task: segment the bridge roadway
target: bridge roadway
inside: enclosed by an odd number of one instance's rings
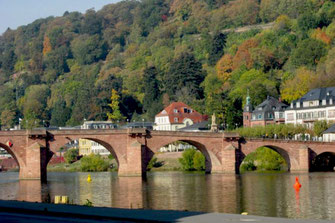
[[[96,142],[102,145],[112,153],[117,160],[119,168],[118,172],[119,176],[140,176],[145,174],[147,165],[152,157],[161,147],[177,141],[181,141],[186,142],[196,147],[205,155],[206,161],[206,173],[238,173],[239,167],[246,155],[263,146],[267,146],[282,155],[286,161],[290,171],[308,172],[311,164],[311,160],[321,153],[328,152],[335,153],[335,143],[300,141],[275,140],[265,139],[243,139],[236,133],[223,132],[218,133],[204,132],[155,131],[149,131],[145,129],[109,130],[56,130],[48,131],[44,130],[20,131],[0,131],[0,146],[8,151],[18,163],[20,168],[20,179],[37,179],[46,180],[46,168],[48,163],[51,158],[62,146],[71,141],[81,139],[88,139]]]

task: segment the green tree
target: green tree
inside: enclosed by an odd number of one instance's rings
[[[71,42],[71,47],[73,54],[74,57],[79,64],[90,64],[98,61],[105,58],[107,54],[107,50],[105,42],[100,39],[99,35],[95,35],[91,36],[87,35],[81,35],[75,39]]]
[[[25,96],[22,99],[22,107],[24,118],[24,124],[27,124],[26,128],[31,128],[36,127],[42,124],[42,120],[47,120],[49,114],[47,108],[47,100],[50,93],[49,87],[46,85],[32,85],[27,88],[25,92]]]
[[[165,90],[169,95],[171,99],[175,99],[175,93],[180,89],[184,87],[188,88],[191,93],[192,97],[199,99],[203,97],[203,91],[200,85],[204,79],[204,72],[202,69],[202,64],[196,60],[192,54],[188,53],[182,53],[181,56],[172,61],[169,71],[164,75],[164,84]]]
[[[82,157],[80,160],[80,167],[81,171],[88,172],[98,172],[105,171],[108,169],[109,165],[109,163],[98,154],[90,154],[90,155]]]
[[[53,108],[52,107],[51,116],[50,125],[55,126],[65,126],[67,121],[70,119],[71,115],[71,109],[67,107],[66,106],[65,102],[62,102],[60,99],[59,102],[58,100]]]
[[[182,158],[179,158],[179,161],[182,166],[183,170],[188,170],[186,171],[194,170],[194,156],[196,152],[196,150],[194,149],[186,149],[182,154]]]
[[[227,36],[221,32],[213,37],[211,47],[209,53],[209,57],[208,61],[211,66],[215,65],[219,59],[223,56],[224,53],[224,49],[226,45],[226,42]]]
[[[194,165],[194,169],[196,169],[198,171],[202,171],[206,169],[205,162],[205,156],[199,151],[198,151],[194,154],[193,161]]]
[[[107,113],[108,119],[109,120],[114,122],[118,121],[122,121],[124,118],[120,111],[119,104],[120,103],[119,101],[120,97],[117,92],[116,90],[112,89],[111,104],[109,104],[110,108],[112,109],[112,113]]]
[[[11,110],[9,110],[5,109],[1,114],[1,126],[7,129],[8,129],[14,126],[15,122],[16,115],[15,111]]]
[[[277,170],[275,171],[283,170],[287,170],[287,166],[286,162],[282,156],[273,150],[266,147],[261,147],[256,150],[256,151],[251,153],[247,156],[244,159],[240,168],[241,172],[248,171],[256,170],[259,171],[266,171]]]
[[[79,149],[69,149],[69,150],[65,152],[64,157],[65,161],[69,164],[73,163],[73,162],[77,161],[77,158],[79,154]]]
[[[146,69],[145,68],[143,80],[144,84],[144,88],[143,109],[147,114],[149,119],[153,119],[156,114],[162,109],[162,105],[160,101],[160,93],[158,80],[156,78],[158,72],[157,71],[155,67],[150,67]]]
[[[319,137],[323,135],[321,134],[330,127],[329,126],[327,122],[328,121],[324,121],[325,120],[321,121],[318,121],[314,122],[313,130],[314,134],[314,135]]]
[[[318,40],[309,38],[309,39],[302,40],[302,41],[298,43],[297,47],[293,52],[291,58],[291,62],[295,67],[306,66],[311,68],[318,64],[321,58],[322,57],[326,55],[326,44]]]
[[[247,94],[248,88],[249,90],[250,96],[252,100],[253,105],[256,106],[262,102],[268,95],[277,95],[276,86],[276,82],[270,79],[268,75],[264,72],[253,69],[242,73],[238,79],[239,73],[236,73],[237,76],[232,78],[238,78],[231,91],[229,95],[232,99],[236,99],[245,100]]]

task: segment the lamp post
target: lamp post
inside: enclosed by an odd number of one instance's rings
[[[142,119],[142,128],[144,128],[144,119]]]

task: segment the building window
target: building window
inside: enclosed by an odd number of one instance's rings
[[[329,110],[328,113],[328,117],[330,118],[334,118],[335,116],[335,110]]]
[[[289,121],[293,121],[294,119],[294,113],[288,113],[287,116],[287,120]]]
[[[174,122],[178,122],[178,118],[174,118]]]
[[[272,113],[268,113],[268,118],[273,119],[273,117]]]
[[[258,119],[262,119],[262,115],[260,113],[258,116]]]
[[[174,113],[178,113],[178,110],[176,109],[174,109]]]

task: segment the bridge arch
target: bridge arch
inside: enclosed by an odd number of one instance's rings
[[[220,163],[219,159],[204,143],[196,141],[192,139],[188,139],[178,138],[180,139],[175,139],[163,140],[159,143],[155,144],[155,145],[148,148],[149,149],[149,153],[147,156],[147,160],[144,161],[145,167],[146,167],[148,163],[154,155],[154,154],[158,152],[159,149],[163,147],[178,141],[187,143],[197,148],[205,157],[205,165],[206,167],[205,172],[207,173],[211,173],[215,166],[221,166],[221,161]]]
[[[0,142],[0,147],[6,150],[13,158],[16,162],[19,168],[19,169],[23,167],[24,166],[24,162],[19,155],[20,154],[16,154],[18,153],[16,152],[11,148],[5,144],[1,143]]]
[[[59,151],[57,150],[66,144],[70,142],[75,140],[79,141],[79,139],[84,139],[92,141],[98,143],[104,147],[112,154],[116,161],[118,165],[119,168],[122,163],[125,163],[125,160],[123,159],[123,155],[121,151],[116,144],[116,142],[112,142],[108,140],[99,138],[83,136],[70,137],[68,136],[64,136],[62,137],[57,137],[57,138],[54,143],[50,142],[50,149],[54,156],[54,154]]]
[[[335,152],[326,151],[316,155],[311,161],[311,165],[310,170],[314,172],[321,171],[331,171],[331,172],[335,171]]]
[[[291,167],[291,159],[289,154],[288,151],[278,146],[270,144],[266,144],[262,145],[258,145],[250,149],[246,150],[244,150],[239,163],[238,168],[239,169],[242,163],[246,156],[253,152],[255,152],[258,148],[265,147],[270,149],[276,152],[283,157],[287,165],[288,171],[290,171]]]

